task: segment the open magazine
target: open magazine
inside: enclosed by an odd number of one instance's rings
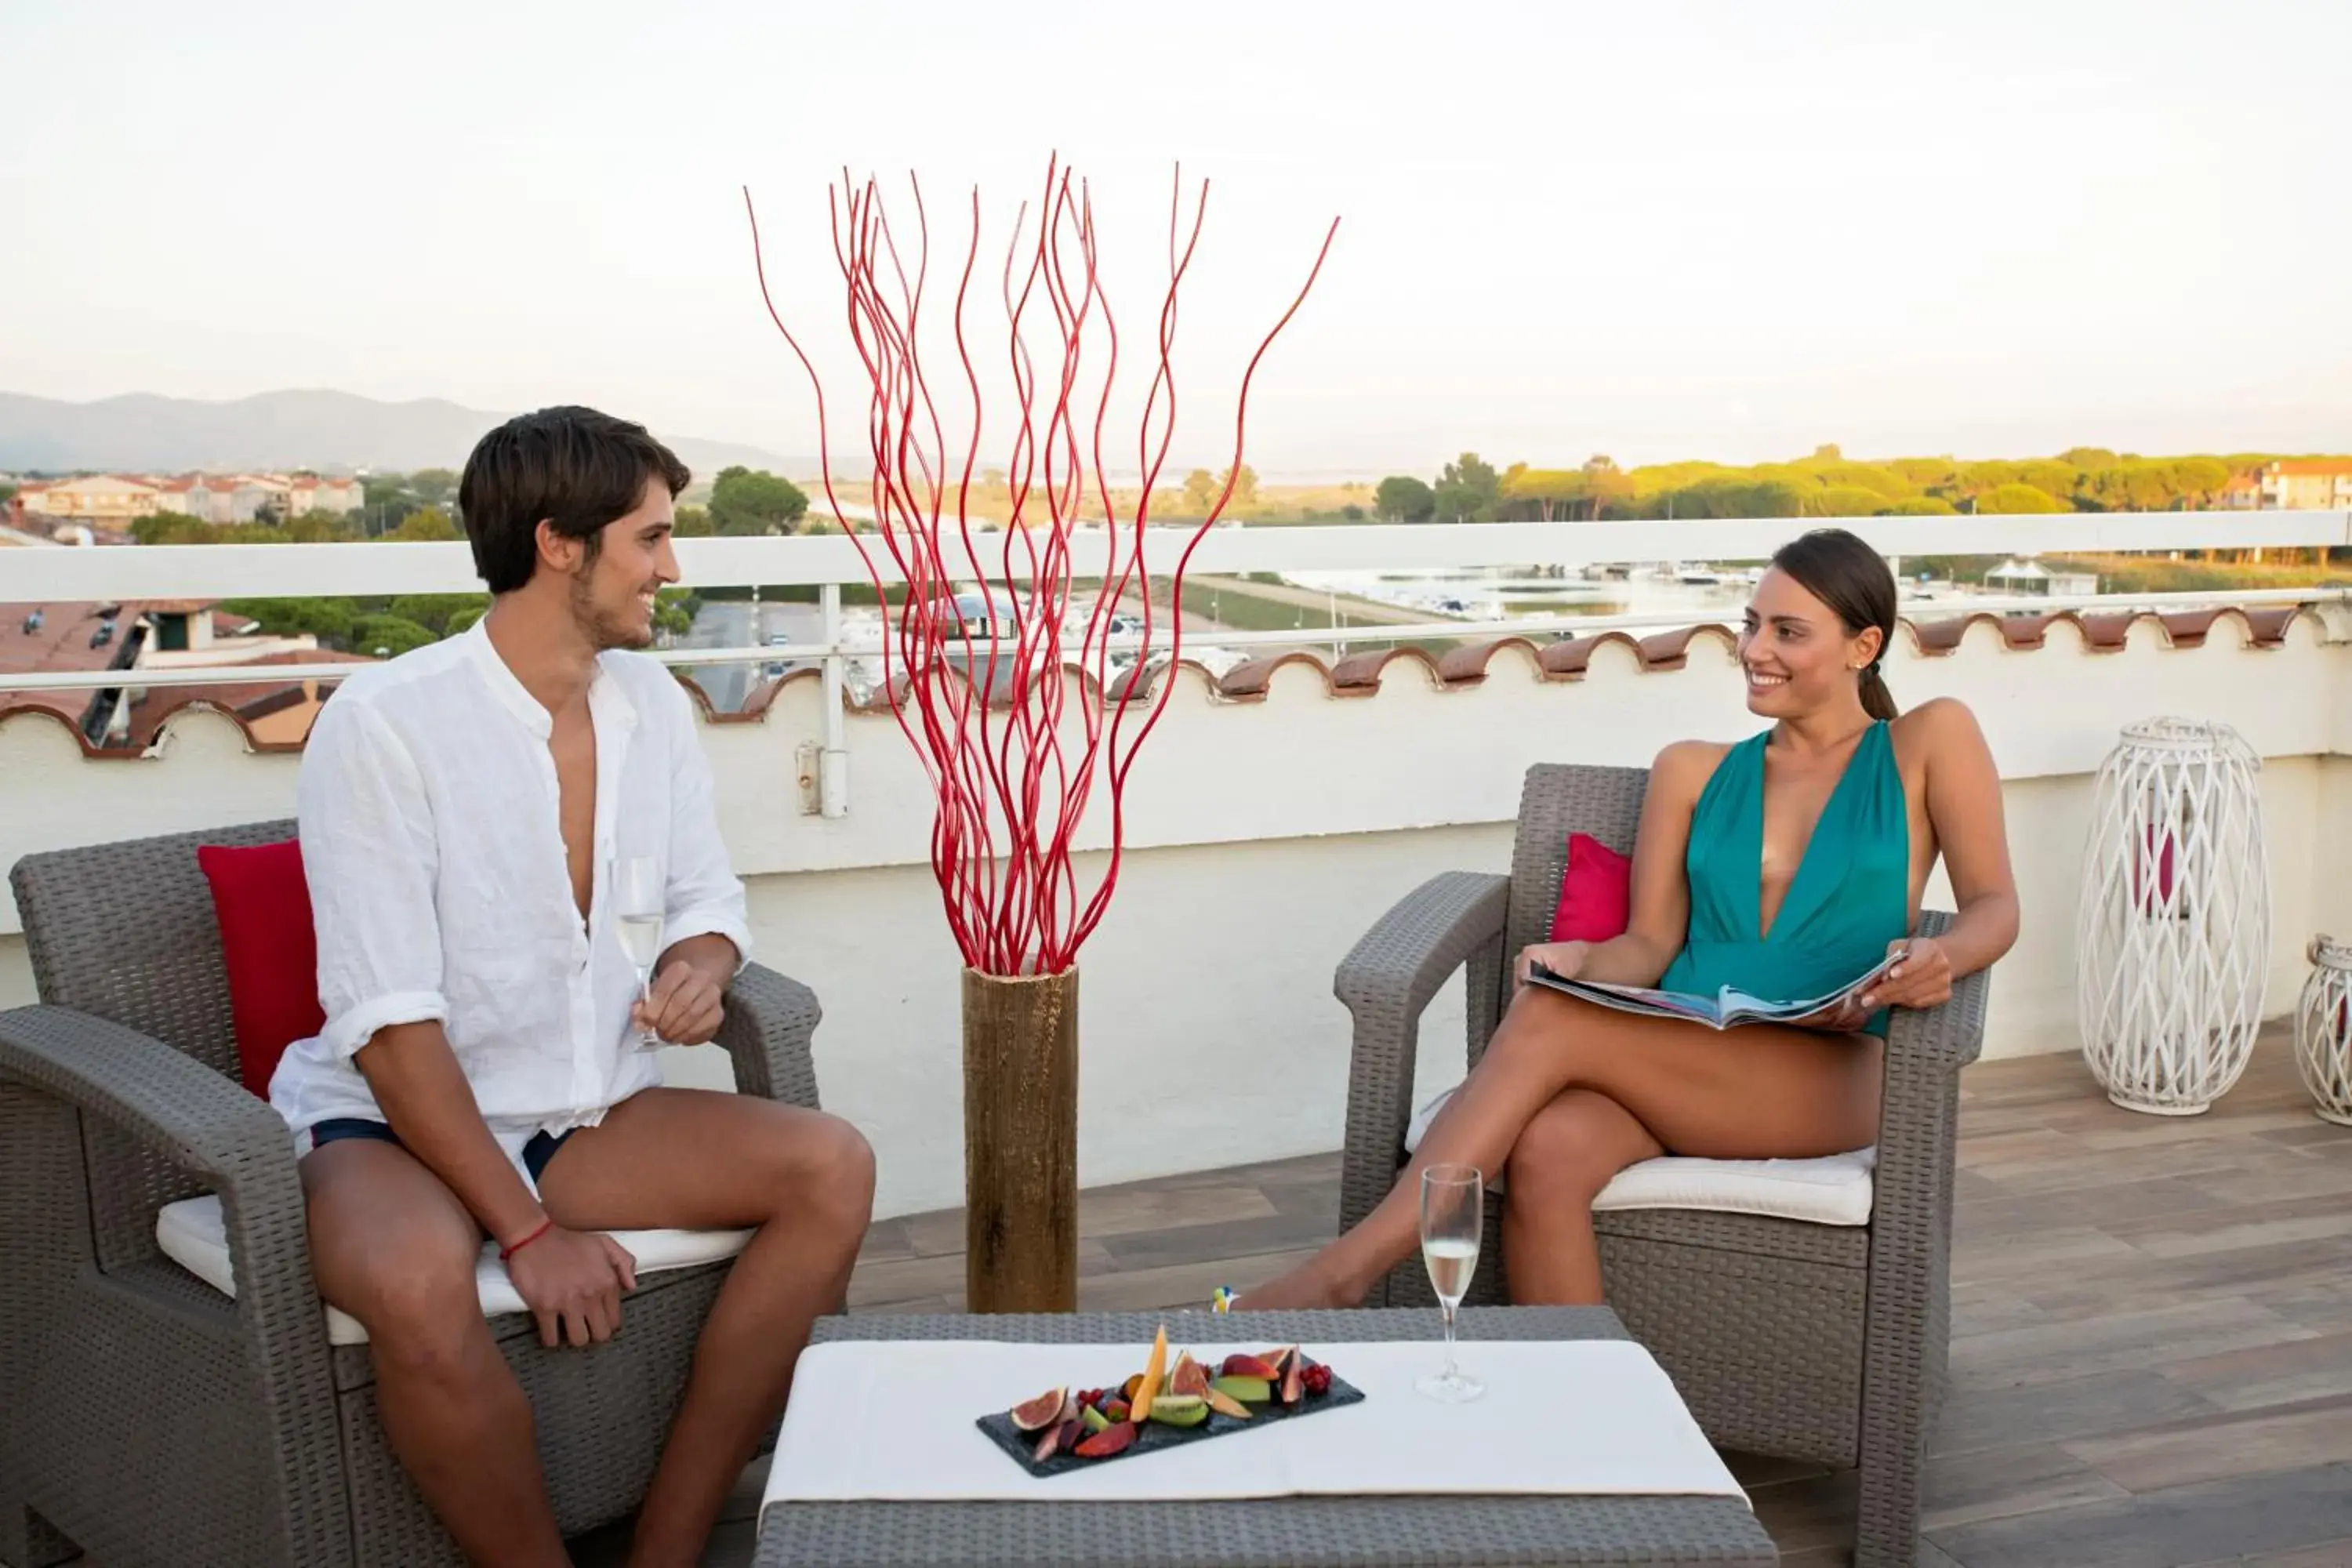
[[[1636,1015],[1687,1019],[1720,1030],[1759,1022],[1796,1027],[1830,1028],[1861,994],[1879,984],[1905,953],[1898,949],[1868,971],[1826,995],[1806,1000],[1769,1001],[1754,997],[1732,986],[1723,986],[1715,997],[1562,977],[1538,964],[1528,977],[1532,983],[1604,1006]]]

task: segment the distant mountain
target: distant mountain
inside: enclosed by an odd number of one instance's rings
[[[145,470],[310,468],[334,471],[460,468],[477,439],[508,415],[469,409],[439,398],[390,403],[331,390],[285,390],[221,403],[134,394],[79,404],[0,392],[0,470],[122,469]],[[795,474],[814,468],[814,460],[790,458],[749,446],[664,434],[665,439],[701,480],[731,463]]]

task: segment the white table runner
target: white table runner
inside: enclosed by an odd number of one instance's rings
[[[1486,1385],[1486,1396],[1466,1405],[1445,1405],[1419,1394],[1413,1381],[1441,1365],[1442,1345],[1432,1342],[1311,1344],[1307,1352],[1366,1394],[1363,1403],[1049,1479],[1033,1478],[976,1427],[974,1421],[1057,1385],[1111,1386],[1144,1366],[1150,1346],[932,1342],[843,1342],[813,1346],[801,1357],[763,1500],[1132,1500],[1368,1493],[1743,1495],[1651,1355],[1636,1343],[1607,1341],[1465,1342],[1459,1364]],[[1242,1343],[1200,1346],[1221,1356]]]

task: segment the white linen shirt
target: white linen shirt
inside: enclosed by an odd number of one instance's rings
[[[619,942],[609,887],[621,859],[650,855],[662,863],[667,891],[663,946],[704,932],[727,936],[742,960],[751,952],[742,885],[731,872],[715,819],[711,778],[688,696],[658,662],[625,651],[602,654],[587,696],[595,739],[592,908],[584,923],[574,900],[561,830],[550,713],[513,676],[479,622],[467,632],[352,675],[324,707],[306,746],[297,785],[299,839],[315,923],[323,1032],[289,1047],[272,1078],[269,1099],[308,1150],[310,1128],[329,1118],[385,1119],[352,1058],[383,1027],[438,1019],[488,1126],[516,1168],[531,1135],[596,1124],[611,1106],[659,1081],[655,1053],[636,1048],[630,1018],[638,979]]]

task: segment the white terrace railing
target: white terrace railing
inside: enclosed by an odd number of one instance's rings
[[[1192,576],[1319,570],[1399,571],[1673,561],[1759,562],[1810,521],[1771,519],[1542,523],[1217,527],[1203,539],[1187,568]],[[461,543],[353,543],[13,549],[0,554],[0,601],[37,603],[174,598],[323,597],[478,592],[468,545]],[[2029,555],[2221,549],[2352,547],[2352,511],[2197,512],[1973,516],[1841,520],[1889,556]],[[685,581],[698,587],[816,586],[823,626],[816,642],[733,647],[668,647],[656,656],[675,666],[818,659],[835,694],[845,661],[873,648],[844,640],[839,587],[870,581],[865,563],[845,536],[685,539],[676,546]],[[1547,637],[1690,625],[1693,613],[1647,615],[1582,614],[1192,633],[1189,639],[1239,648],[1503,636]],[[2338,596],[2328,589],[2308,588],[2013,597],[1978,595],[1948,602],[1953,614],[2302,603]],[[0,673],[0,690],[96,689],[126,684],[124,670]],[[138,669],[139,687],[235,683],[240,669],[234,664]],[[1073,576],[1102,576],[1109,542],[1098,527],[1073,534]],[[1171,572],[1191,530],[1151,529],[1144,557],[1157,577]],[[348,664],[255,668],[256,682],[348,678]],[[1003,558],[1000,535],[982,534],[982,563]],[[890,583],[887,554],[868,536],[867,544]],[[1139,638],[1112,638],[1109,651],[1134,651]]]

